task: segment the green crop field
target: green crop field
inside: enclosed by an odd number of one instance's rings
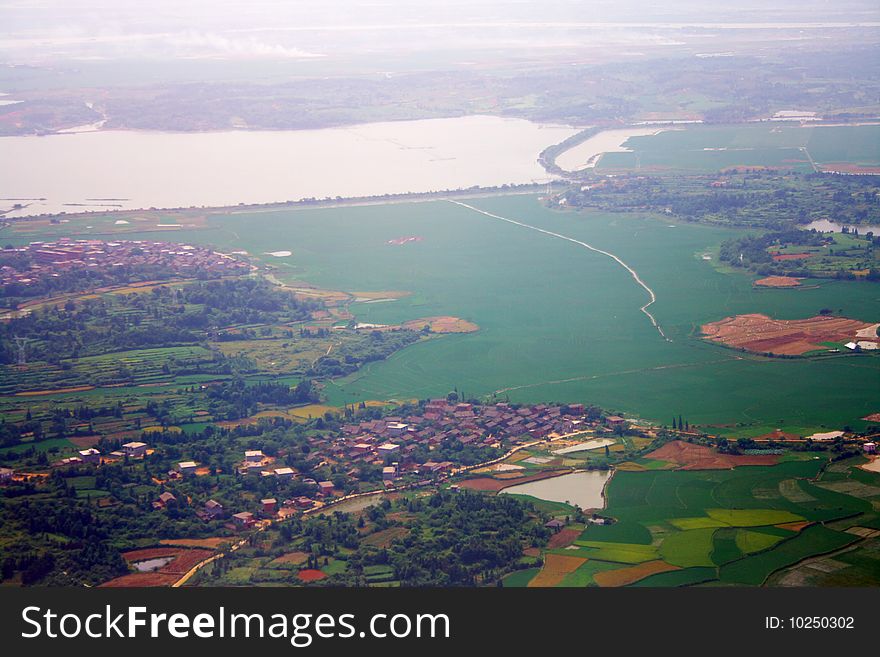
[[[589,525],[575,543],[578,549],[553,551],[598,561],[631,564],[659,558],[683,570],[649,576],[643,583],[658,586],[680,586],[712,581],[730,584],[760,585],[774,572],[807,558],[845,547],[860,537],[822,524],[812,524],[799,532],[780,525],[801,520],[825,522],[846,518],[855,525],[868,526],[875,516],[871,501],[823,488],[826,476],[839,483],[844,475],[851,482],[859,459],[838,462],[829,467],[844,469],[836,473],[822,467],[826,464],[826,457],[786,461],[774,466],[742,466],[731,470],[616,472],[607,489],[608,505],[603,514],[616,519],[615,525]],[[794,501],[781,495],[771,496],[766,492],[790,480],[798,480],[809,494]],[[880,475],[868,473],[871,477],[866,485],[880,483]]]
[[[446,201],[212,215],[208,229],[160,233],[163,239],[210,244],[224,250],[244,249],[265,265],[273,266],[278,279],[349,291],[408,290],[412,295],[390,302],[353,304],[358,321],[387,324],[432,315],[453,315],[478,323],[480,332],[420,342],[325,386],[329,403],[337,405],[371,399],[407,399],[444,395],[455,386],[469,396],[509,396],[512,401],[585,401],[662,422],[681,412],[692,423],[742,424],[757,428],[865,426],[858,418],[877,411],[875,398],[880,359],[867,354],[826,359],[770,359],[747,355],[701,341],[695,334],[701,324],[734,314],[760,312],[783,318],[810,317],[827,306],[864,321],[880,321],[880,299],[873,284],[828,280],[809,290],[755,290],[749,275],[721,273],[699,255],[737,232],[719,228],[673,223],[657,217],[589,212],[556,212],[545,208],[534,196],[500,196],[470,201],[473,206],[594,245],[619,256],[656,292],[657,300],[651,309],[671,342],[663,339],[640,310],[648,295],[619,263],[572,242],[501,221]],[[404,236],[419,236],[422,240],[394,246],[387,241]],[[50,228],[75,232],[83,219]],[[281,259],[263,254],[285,248],[294,254]]]
[[[625,170],[712,172],[729,167],[774,167],[812,172],[813,168],[810,158],[818,165],[845,162],[859,165],[876,166],[880,163],[880,154],[876,147],[880,134],[880,126],[817,127],[772,123],[721,127],[691,126],[682,130],[670,130],[655,135],[630,138],[625,145],[631,152],[608,153],[600,159],[597,170],[604,173]]]

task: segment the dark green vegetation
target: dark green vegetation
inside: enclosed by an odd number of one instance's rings
[[[81,357],[100,356],[115,352],[203,343],[209,338],[217,341],[234,340],[257,336],[257,327],[263,328],[262,335],[266,335],[266,324],[289,324],[304,321],[321,306],[315,301],[298,301],[293,295],[277,290],[261,279],[237,279],[214,282],[198,283],[171,288],[165,286],[153,287],[149,293],[112,294],[57,306],[49,306],[0,325],[0,361],[5,365],[15,362],[16,356],[12,337],[27,338],[29,361],[61,366],[63,361],[75,361]],[[135,375],[123,372],[113,383],[130,383]],[[289,337],[293,339],[293,331],[288,329]],[[15,391],[28,389],[20,385]]]
[[[612,178],[598,177],[589,178],[559,195],[569,207],[598,209],[608,211],[643,211],[649,209],[659,213],[666,213],[683,220],[725,226],[777,229],[807,224],[815,220],[829,219],[848,226],[880,223],[880,208],[876,201],[880,188],[880,176],[849,176],[781,171],[754,170],[749,172],[735,172],[685,175],[681,174],[641,174],[631,173]]]
[[[759,235],[750,235],[725,241],[721,246],[719,253],[720,260],[731,266],[745,268],[762,276],[777,275],[810,278],[833,278],[854,280],[859,277],[872,282],[880,281],[880,255],[877,248],[880,244],[880,235],[876,236],[870,230],[861,235],[856,227],[844,233],[826,234],[794,228],[769,232]]]
[[[205,570],[198,580],[199,585],[255,585],[273,583],[302,584],[298,574],[300,568],[320,569],[326,577],[317,581],[316,585],[377,586],[467,586],[492,584],[508,573],[526,565],[522,559],[523,546],[543,546],[551,533],[543,527],[544,517],[528,504],[503,496],[491,497],[475,493],[447,491],[424,496],[405,496],[392,501],[387,499],[358,515],[336,513],[319,518],[287,521],[255,538],[250,545],[229,555]],[[303,552],[306,559],[293,566],[278,557],[292,552]]]

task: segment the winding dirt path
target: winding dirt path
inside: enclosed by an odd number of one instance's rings
[[[488,212],[463,202],[451,199],[446,199],[451,203],[464,207],[484,215],[545,234],[553,237],[571,242],[611,258],[628,271],[637,284],[643,288],[648,294],[650,299],[647,303],[640,307],[640,311],[648,317],[652,325],[656,328],[658,332],[667,342],[671,342],[656,319],[648,309],[656,300],[656,294],[639,276],[637,272],[616,255],[593,246],[585,242],[535,226]]]

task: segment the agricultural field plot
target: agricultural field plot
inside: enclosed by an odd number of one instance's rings
[[[197,369],[210,366],[215,356],[208,350],[199,346],[180,346],[118,352],[105,355],[62,360],[60,367],[46,363],[31,363],[24,367],[15,365],[0,365],[0,395],[25,394],[29,396],[59,392],[74,392],[86,390],[92,387],[129,383],[143,385],[172,381],[173,377],[163,370],[171,358],[180,367]]]
[[[876,586],[877,572],[880,572],[880,538],[874,537],[858,543],[855,543],[832,556],[808,559],[794,566],[779,571],[770,576],[769,583],[775,586]]]
[[[702,325],[701,330],[706,339],[734,348],[746,350],[755,353],[768,353],[778,355],[801,355],[820,350],[829,351],[828,343],[846,343],[852,341],[869,340],[876,335],[877,325],[843,317],[817,316],[802,320],[777,320],[762,314],[746,314]]]
[[[856,530],[834,529],[824,523],[845,518],[855,526],[872,523],[875,514],[872,502],[852,493],[876,492],[870,484],[843,478],[857,469],[859,459],[839,462],[845,472],[823,474],[824,459],[788,460],[774,466],[743,466],[728,470],[617,472],[608,487],[608,506],[603,513],[618,520],[612,525],[589,525],[570,549],[552,550],[547,554],[561,554],[618,564],[617,568],[595,578],[600,585],[631,585],[682,586],[712,581],[740,585],[761,585],[776,571],[805,559],[833,551],[873,535],[870,527]],[[793,481],[798,483],[803,496],[767,495],[784,484],[789,490]],[[873,574],[873,583],[880,581],[880,571]],[[629,568],[641,563],[643,570]],[[827,474],[833,479],[830,483],[823,480]]]
[[[170,547],[141,549],[127,552],[122,555],[130,565],[147,564],[151,566],[150,570],[142,572],[134,572],[111,580],[101,585],[102,587],[119,588],[137,587],[168,586],[172,585],[197,564],[211,557],[214,551],[198,548],[190,549]]]
[[[455,387],[473,396],[501,395],[520,402],[590,400],[602,406],[664,423],[671,413],[684,413],[693,422],[742,423],[770,429],[788,426],[866,425],[861,418],[876,410],[868,401],[880,363],[844,358],[813,362],[745,358],[694,339],[694,327],[735,314],[761,313],[784,319],[812,316],[826,306],[856,320],[871,322],[880,317],[880,301],[865,284],[831,280],[814,289],[755,290],[749,276],[721,273],[695,255],[741,232],[721,228],[676,224],[653,216],[551,211],[532,196],[500,196],[469,201],[472,207],[591,244],[614,254],[633,267],[657,295],[651,310],[670,341],[666,342],[639,309],[649,298],[628,272],[611,259],[573,243],[489,217],[471,209],[443,201],[355,207],[280,210],[276,212],[210,215],[206,223],[212,230],[179,229],[167,238],[228,250],[244,249],[285,284],[355,292],[363,289],[408,291],[392,302],[351,304],[358,322],[396,326],[415,317],[458,317],[480,326],[480,331],[421,341],[325,385],[328,402],[335,407],[367,400],[423,398],[444,395]],[[293,257],[281,259],[263,255],[281,243],[295,245]],[[423,239],[398,248],[387,243],[390,239],[415,233]],[[75,218],[57,229],[73,231],[82,220]],[[632,395],[632,390],[651,389],[651,395]]]
[[[794,266],[796,272],[818,278],[832,278],[842,271],[850,273],[856,278],[866,277],[870,270],[880,266],[880,254],[870,246],[870,242],[863,236],[859,237],[849,234],[833,233],[824,237],[825,244],[785,243],[768,248],[768,252],[776,266],[781,264]],[[790,277],[782,276],[769,277],[777,288],[784,280],[790,287]],[[800,279],[800,285],[815,284],[815,280]],[[867,232],[863,226],[862,233]]]
[[[844,164],[847,171],[869,170],[880,165],[876,144],[880,136],[880,125],[836,127],[765,124],[722,126],[698,126],[666,131],[650,136],[631,137],[623,146],[632,152],[607,153],[598,161],[597,170],[603,173],[638,170],[649,172],[679,171],[704,172],[738,168],[745,169],[775,168],[802,171],[826,170],[841,171]]]
[[[224,356],[249,359],[255,370],[269,375],[290,374],[304,374],[318,358],[327,354],[344,342],[344,336],[337,334],[324,339],[316,338],[305,340],[293,340],[281,338],[219,342],[216,347]]]

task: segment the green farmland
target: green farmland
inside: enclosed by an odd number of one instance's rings
[[[607,153],[600,160],[596,171],[607,173],[640,169],[653,172],[672,171],[711,172],[730,167],[771,167],[813,172],[813,162],[818,166],[844,162],[864,166],[880,166],[880,152],[876,149],[880,129],[879,125],[815,127],[775,123],[760,123],[725,127],[692,126],[682,130],[670,130],[655,135],[630,138],[625,145],[631,152]]]
[[[446,201],[211,215],[207,229],[162,234],[163,239],[212,244],[222,250],[244,249],[286,283],[308,282],[328,289],[351,291],[407,290],[412,295],[389,302],[352,304],[358,322],[395,323],[418,317],[451,315],[478,323],[479,332],[416,343],[347,377],[327,382],[324,394],[333,406],[371,399],[407,399],[444,395],[455,386],[469,396],[509,396],[512,401],[590,401],[607,408],[662,422],[681,412],[693,423],[742,424],[742,429],[760,432],[766,428],[864,427],[860,418],[875,411],[880,359],[867,354],[820,359],[769,359],[724,349],[698,339],[699,325],[735,314],[760,312],[782,318],[804,318],[830,306],[846,316],[870,322],[880,321],[880,297],[874,284],[828,280],[811,289],[781,290],[754,289],[750,275],[723,273],[701,256],[738,231],[678,223],[650,216],[589,212],[553,212],[532,196],[503,196],[470,201],[473,206],[594,245],[621,257],[658,295],[651,309],[670,341],[663,339],[640,310],[648,295],[622,267],[609,258],[564,240],[498,220]],[[82,219],[50,229],[75,233]],[[387,243],[404,235],[423,238],[400,246]],[[280,258],[263,254],[284,247],[294,255]]]
[[[775,466],[744,466],[732,470],[692,471],[617,472],[608,488],[608,508],[602,513],[616,519],[615,525],[590,525],[575,542],[577,549],[555,550],[561,554],[584,557],[594,561],[618,563],[618,569],[660,558],[678,569],[639,580],[638,586],[681,586],[705,583],[732,585],[762,585],[775,572],[811,557],[844,549],[862,539],[878,521],[877,505],[880,500],[880,476],[855,469],[859,459],[851,459],[823,470],[827,457],[804,454],[799,460],[790,460]],[[852,496],[829,489],[835,482],[867,479],[876,486],[852,485]],[[864,528],[848,532],[839,522],[850,528]],[[880,563],[874,558],[875,575]],[[631,542],[620,542],[628,535]]]

